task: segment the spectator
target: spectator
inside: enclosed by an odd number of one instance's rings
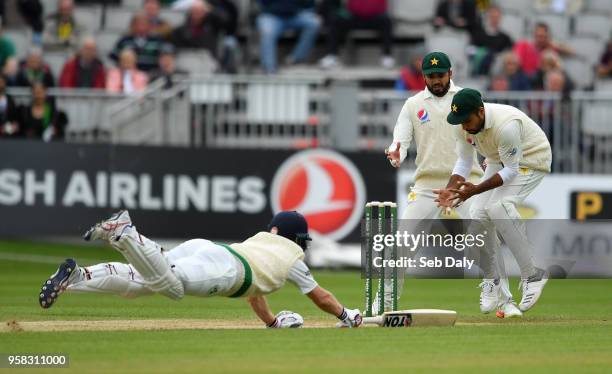
[[[3,67],[2,71],[2,75],[4,76],[7,87],[13,87],[17,86],[17,79],[19,71],[19,63],[16,57],[9,57],[6,61]]]
[[[11,57],[15,56],[16,51],[14,43],[8,38],[2,34],[2,28],[0,28],[0,66],[4,67],[7,60]]]
[[[566,77],[563,71],[558,69],[552,70],[547,72],[544,77],[544,90],[550,92],[566,92]]]
[[[513,49],[518,56],[522,67],[526,74],[530,76],[536,73],[539,66],[542,53],[548,50],[551,50],[562,55],[574,55],[574,51],[570,48],[552,41],[550,34],[548,25],[544,23],[537,23],[534,29],[534,38],[533,42],[527,40],[523,40],[516,43]]]
[[[433,23],[435,28],[447,26],[458,29],[465,30],[471,33],[474,30],[478,23],[478,16],[476,4],[475,0],[443,0],[439,2],[436,10],[436,14]]]
[[[508,51],[501,55],[502,69],[502,74],[508,81],[510,91],[526,91],[531,89],[531,83],[529,79],[526,74],[522,70],[518,58],[512,51]]]
[[[31,49],[25,61],[21,63],[19,71],[17,75],[15,85],[21,87],[33,86],[34,83],[40,82],[46,87],[50,87],[54,86],[54,78],[48,65],[44,63],[41,49],[37,47]]]
[[[97,48],[95,39],[92,37],[86,37],[83,41],[79,52],[65,63],[59,81],[59,86],[65,88],[81,88],[104,89],[106,85],[105,80],[105,72],[103,64],[97,56]]]
[[[257,26],[260,37],[260,57],[264,73],[275,73],[277,69],[277,42],[284,30],[299,30],[299,35],[297,43],[285,62],[290,65],[306,62],[316,39],[321,23],[319,18],[314,11],[314,0],[257,0],[262,12],[257,17]]]
[[[159,55],[159,51],[163,42],[160,38],[149,33],[149,25],[145,13],[138,13],[132,17],[129,34],[120,39],[115,46],[110,56],[117,63],[119,53],[126,48],[133,50],[137,57],[137,65],[139,70],[148,71],[157,68],[157,62]]]
[[[4,77],[0,74],[0,137],[11,137],[20,135],[20,128],[18,120],[18,110],[12,97],[6,93],[6,82]]]
[[[165,20],[160,17],[160,11],[161,5],[159,0],[144,0],[143,8],[146,15],[149,29],[151,35],[159,37],[165,39],[169,37],[172,31],[172,26]]]
[[[512,48],[513,42],[509,35],[500,30],[502,15],[500,7],[492,6],[487,11],[487,15],[486,20],[483,25],[478,25],[473,33],[471,37],[473,45],[477,47],[472,57],[473,73],[477,75],[484,75],[488,74],[496,55],[501,52]]]
[[[420,91],[424,89],[426,85],[422,70],[422,61],[424,57],[424,53],[420,51],[417,53],[413,54],[409,65],[400,70],[400,78],[396,82],[395,88],[400,91]]]
[[[52,100],[48,100],[46,87],[40,82],[35,82],[31,88],[31,94],[32,98],[30,106],[21,107],[21,115],[20,124],[25,137],[30,138],[41,138],[45,141],[60,139],[64,137],[65,128],[68,121],[65,113],[57,110]]]
[[[83,27],[77,23],[74,14],[74,7],[73,0],[59,0],[57,12],[48,17],[43,38],[43,44],[45,48],[58,48],[69,47],[73,49],[77,49],[79,40],[83,31]]]
[[[159,59],[159,68],[151,74],[151,81],[154,81],[158,79],[164,79],[164,88],[167,89],[172,88],[175,83],[178,79],[187,77],[188,73],[185,71],[177,68],[176,63],[175,49],[171,44],[167,44],[162,47]]]
[[[604,78],[612,78],[612,39],[607,44],[606,49],[602,55],[599,64],[597,68],[597,73],[599,77]]]
[[[32,37],[32,42],[37,46],[42,46],[42,33],[44,28],[43,17],[43,7],[42,3],[38,0],[17,0],[18,10],[21,15],[26,22],[32,29],[33,32]]]
[[[188,13],[184,24],[173,31],[172,39],[175,45],[179,48],[201,48],[206,49],[215,57],[217,52],[219,33],[226,27],[228,20],[228,15],[220,8],[211,6],[208,2],[201,0],[194,0]]]
[[[388,13],[387,0],[348,0],[345,6],[338,0],[327,0],[331,5],[325,6],[327,13],[326,18],[326,22],[328,29],[328,41],[327,54],[320,62],[321,67],[326,68],[335,67],[338,63],[338,49],[340,38],[346,34],[350,29],[374,29],[378,31],[381,39],[382,56],[381,61],[381,65],[386,68],[391,68],[395,66],[395,61],[392,56],[392,23]]]
[[[549,72],[560,72],[563,76],[563,86],[565,90],[564,92],[567,96],[574,88],[574,84],[563,68],[563,65],[560,57],[556,52],[549,50],[542,54],[540,67],[536,73],[532,82],[532,88],[539,90],[548,90],[546,84],[547,79],[546,77]]]
[[[227,21],[224,26],[224,36],[222,42],[221,66],[225,72],[233,74],[237,72],[238,68],[240,49],[237,35],[239,12],[235,4],[229,0],[209,0],[209,2],[213,7],[221,9],[227,16]]]
[[[126,48],[119,53],[119,66],[110,70],[107,76],[106,87],[108,92],[130,94],[144,91],[147,87],[148,79],[147,74],[137,69],[137,58],[136,54],[133,50]]]
[[[505,75],[497,75],[492,78],[490,83],[489,88],[490,91],[501,92],[509,91],[510,89],[510,83],[508,79]]]

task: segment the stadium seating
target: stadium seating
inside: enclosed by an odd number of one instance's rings
[[[505,32],[512,38],[514,42],[525,38],[525,18],[519,13],[507,12],[503,14],[501,22],[501,29]]]
[[[122,0],[122,7],[128,9],[132,9],[137,10],[142,8],[143,2],[142,0]]]
[[[56,12],[57,8],[58,0],[45,0],[41,3],[43,3],[43,12],[44,16],[47,16]]]
[[[503,1],[499,2],[499,6],[506,11],[511,11],[518,12],[524,14],[529,14],[532,9],[532,5],[533,1],[531,0],[512,0],[510,1]]]
[[[430,51],[445,51],[451,59],[453,66],[453,71],[457,79],[467,77],[469,68],[468,61],[466,53],[466,49],[469,43],[469,36],[467,33],[451,30],[444,29],[440,31],[427,36],[426,41],[426,48]]]
[[[79,7],[75,7],[74,12],[76,20],[78,24],[85,28],[88,33],[93,34],[100,30],[101,26],[102,12],[102,8],[98,6],[81,6]]]
[[[3,29],[2,34],[13,42],[15,46],[17,58],[22,59],[26,54],[31,45],[31,33],[29,29],[26,30],[22,29]]]
[[[389,14],[390,14],[397,19],[410,22],[430,22],[433,20],[435,12],[435,2],[428,0],[397,0],[390,2],[390,9]]]
[[[181,25],[185,20],[186,14],[182,12],[174,11],[165,9],[160,11],[160,18],[161,18],[169,23],[173,27],[177,27]]]
[[[121,31],[123,32],[128,30],[132,16],[134,15],[134,11],[128,9],[122,8],[118,8],[110,7],[106,8],[105,23],[105,29],[110,30]]]
[[[208,51],[202,51],[194,50],[192,51],[180,51],[177,56],[177,66],[194,75],[201,75],[213,73],[217,68],[217,63]]]
[[[575,84],[578,89],[583,89],[590,88],[593,84],[594,75],[594,71],[593,66],[586,61],[582,59],[576,58],[567,58],[563,60],[564,65],[564,69]]]
[[[612,118],[612,109],[608,103],[593,102],[591,103],[584,103],[582,114],[582,130],[584,134],[599,136],[612,136],[612,126],[609,126],[609,122],[600,120],[604,118]]]
[[[96,39],[98,52],[101,57],[106,58],[112,50],[119,39],[123,33],[116,31],[110,31],[106,30],[97,33],[95,37]]]
[[[70,54],[64,51],[46,51],[44,54],[44,60],[49,66],[54,77],[58,81],[60,75],[64,64],[70,56]]]
[[[586,60],[588,64],[593,65],[598,62],[603,51],[604,45],[602,41],[596,38],[591,37],[587,36],[575,36],[568,39],[565,43],[574,50],[579,57]]]
[[[608,38],[612,29],[612,22],[609,14],[593,13],[584,13],[575,17],[574,22],[574,30],[576,35],[594,35],[604,40]]]
[[[595,82],[595,90],[599,92],[608,92],[612,93],[612,79],[610,78],[608,79],[596,79]]]
[[[603,11],[604,12],[612,13],[612,1],[608,0],[585,0],[586,2],[586,7],[585,5],[586,10],[597,12]]]

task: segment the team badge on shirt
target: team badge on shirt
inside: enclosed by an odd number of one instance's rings
[[[428,112],[424,109],[422,109],[418,111],[417,116],[422,124],[423,124],[430,121]]]

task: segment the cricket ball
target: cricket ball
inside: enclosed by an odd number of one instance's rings
[[[498,310],[496,313],[496,317],[500,318],[504,318],[505,316],[504,312],[502,310]]]

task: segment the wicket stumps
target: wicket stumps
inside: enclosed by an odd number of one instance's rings
[[[374,235],[381,234],[381,235],[390,234],[394,235],[397,230],[397,203],[372,201],[367,203],[365,207],[364,229],[365,241],[365,258],[364,262],[365,284],[365,308],[364,312],[366,317],[371,317],[373,314],[373,280],[376,274],[379,280],[377,290],[378,298],[378,307],[377,314],[381,315],[386,311],[390,310],[394,311],[398,309],[397,267],[394,267],[391,274],[390,283],[391,305],[385,304],[385,280],[388,276],[385,271],[385,267],[380,267],[378,271],[374,271],[374,258],[375,260],[373,245]],[[377,256],[383,259],[397,259],[397,247],[394,243],[390,248],[383,247]],[[374,226],[374,217],[377,217],[376,228]]]

